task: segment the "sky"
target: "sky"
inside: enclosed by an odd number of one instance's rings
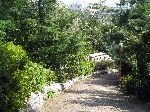
[[[86,6],[90,3],[95,3],[99,1],[100,0],[58,0],[61,1],[66,4],[69,5],[75,3],[80,3],[84,6]],[[105,5],[107,6],[111,6],[109,7],[114,6],[116,6],[114,5],[120,1],[118,0],[106,0]]]

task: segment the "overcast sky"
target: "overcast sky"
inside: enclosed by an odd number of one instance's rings
[[[71,4],[76,3],[80,3],[84,5],[82,6],[86,6],[90,3],[95,3],[99,1],[100,0],[58,0],[61,1],[66,4],[68,5]],[[119,2],[119,0],[106,0],[105,5],[108,6],[115,6],[115,4]]]

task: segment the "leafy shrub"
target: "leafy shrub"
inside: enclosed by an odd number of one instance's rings
[[[16,111],[20,108],[23,107],[26,102],[27,99],[30,95],[30,93],[40,89],[45,84],[46,78],[46,74],[48,74],[47,70],[43,68],[43,66],[36,64],[38,63],[33,63],[29,61],[24,67],[22,70],[17,69],[14,73],[8,75],[4,75],[9,79],[1,81],[1,91],[2,99],[1,104],[2,102],[3,107],[0,107],[2,110],[7,111]]]
[[[0,40],[4,40],[3,39],[6,35],[5,31],[4,33],[5,22],[1,20],[0,21]]]
[[[10,42],[6,44],[1,44],[0,47],[0,54],[1,52],[0,59],[0,74],[10,74],[19,68],[22,68],[25,63],[26,62],[28,58],[25,51],[21,48],[23,47],[17,46],[16,46],[11,42]]]
[[[89,61],[82,61],[78,64],[77,68],[78,72],[78,76],[81,75],[88,75],[92,73],[93,69],[93,64]]]
[[[0,54],[1,52],[0,59],[0,100],[1,98],[0,107],[0,111],[9,112],[15,112],[19,109],[23,107],[27,100],[30,95],[30,93],[40,89],[45,84],[46,80],[46,79],[50,81],[54,80],[53,75],[51,76],[51,71],[36,63],[31,62],[28,58],[25,51],[19,46],[15,46],[12,42],[9,43],[0,45]]]
[[[47,92],[48,98],[53,98],[55,96],[55,92],[53,91],[49,91]]]
[[[112,67],[112,62],[110,61],[98,61],[100,62],[96,62],[95,65],[95,70],[107,70],[108,67]]]
[[[146,79],[137,79],[134,86],[135,93],[134,94],[139,98],[146,99],[146,100],[150,99],[150,90],[149,86],[150,84],[150,80]]]
[[[121,88],[123,92],[129,95],[134,95],[138,97],[139,98],[146,99],[150,99],[150,90],[149,86],[150,84],[150,80],[148,79],[137,77],[140,75],[135,74],[137,75],[133,74],[128,74],[130,75],[123,76],[121,79]]]
[[[0,46],[0,54],[1,52],[0,59],[0,98],[1,96],[0,109],[1,109],[5,111],[8,109],[12,108],[12,110],[14,109],[13,105],[19,105],[19,102],[14,100],[17,99],[14,97],[17,97],[12,94],[16,92],[14,91],[17,91],[21,88],[17,85],[17,81],[16,77],[13,76],[14,72],[18,69],[23,69],[23,67],[27,61],[27,57],[26,52],[19,46],[15,46],[11,41],[10,43],[4,44],[2,43]]]
[[[48,69],[45,69],[47,73],[46,74],[46,81],[47,83],[52,82],[56,82],[57,80],[56,73],[55,72]]]
[[[120,82],[122,83],[120,84],[121,86],[122,91],[127,94],[129,95],[133,95],[134,93],[134,82],[135,84],[134,80],[135,81],[132,75],[127,75],[122,77]]]
[[[62,67],[62,69],[57,71],[55,75],[56,77],[57,75],[57,82],[67,82],[65,81],[70,80],[76,77],[83,75],[88,75],[92,73],[93,72],[93,68],[94,68],[92,63],[90,61],[84,60],[83,61],[74,63],[75,64],[71,64],[73,63],[66,65],[66,67]]]

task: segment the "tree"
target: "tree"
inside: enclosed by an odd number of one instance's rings
[[[128,10],[121,12],[117,13],[117,16],[115,16],[115,20],[114,24],[118,26],[120,30],[120,34],[121,33],[124,35],[125,39],[123,42],[124,44],[124,56],[126,56],[126,60],[125,61],[132,65],[132,71],[122,78],[122,87],[125,92],[134,94],[135,95],[142,98],[149,98],[150,95],[149,94],[150,90],[147,87],[147,85],[150,85],[149,76],[150,73],[149,72],[148,63],[150,63],[149,51],[150,51],[148,35],[149,35],[150,30],[150,15],[149,17],[150,12],[148,9],[150,8],[150,4],[149,1],[145,0],[133,0],[129,1],[131,4],[130,10],[129,8]],[[126,66],[123,68],[126,69]],[[135,91],[130,91],[130,90],[134,90]],[[121,1],[124,2],[126,1]],[[126,19],[121,19],[124,18]]]

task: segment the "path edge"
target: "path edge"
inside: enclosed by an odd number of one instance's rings
[[[66,90],[70,88],[76,83],[82,80],[84,80],[88,78],[93,77],[91,76],[97,72],[95,72],[89,75],[84,76],[80,76],[71,80],[69,80],[64,83],[52,83],[43,87],[41,91],[31,92],[31,94],[24,108],[18,111],[21,112],[40,112],[41,109],[44,103],[48,98],[47,92],[48,93],[50,91],[52,91],[56,93],[54,94],[59,94],[64,90]]]

